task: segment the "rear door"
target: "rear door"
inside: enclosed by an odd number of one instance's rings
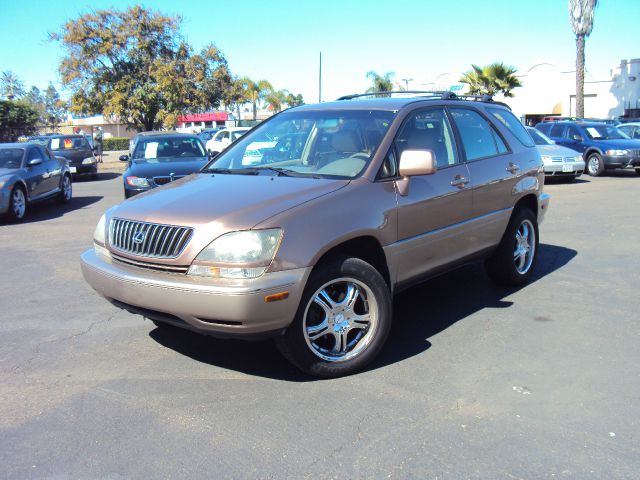
[[[404,150],[431,150],[435,155],[438,170],[435,174],[411,177],[408,193],[404,196],[398,194],[398,242],[389,252],[396,266],[397,280],[400,283],[433,271],[466,255],[469,247],[468,238],[464,235],[465,223],[472,215],[472,196],[469,170],[459,155],[450,123],[443,106],[418,110],[409,115],[398,133],[390,153],[395,159],[399,159]]]
[[[496,244],[501,238],[511,213],[513,190],[525,170],[518,159],[511,153],[506,141],[488,119],[477,110],[467,107],[457,107],[450,110],[470,173],[473,192],[473,206],[472,219],[466,229],[472,252],[479,252]]]

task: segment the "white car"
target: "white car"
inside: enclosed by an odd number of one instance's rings
[[[563,178],[571,182],[584,173],[585,165],[582,155],[574,150],[558,145],[552,140],[537,129],[530,127],[526,127],[532,138],[543,160],[545,177]]]
[[[209,153],[218,154],[234,141],[251,129],[248,127],[232,127],[223,129],[215,133],[215,134],[211,139],[206,142],[206,149]]]
[[[640,122],[632,122],[630,123],[626,123],[617,125],[618,129],[623,132],[631,138],[634,139],[640,139]]]

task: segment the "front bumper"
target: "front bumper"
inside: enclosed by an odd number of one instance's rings
[[[602,157],[604,166],[608,169],[621,168],[636,168],[640,167],[640,156],[610,156],[604,155]]]
[[[264,332],[280,332],[290,324],[295,316],[310,269],[304,268],[268,273],[256,279],[246,280],[215,280],[178,273],[159,272],[146,268],[130,266],[98,254],[92,249],[81,254],[81,266],[84,279],[100,294],[118,306],[132,312],[141,314],[153,320],[169,323],[206,334],[225,337],[255,337]],[[287,299],[266,303],[265,296],[285,291],[290,292]]]
[[[544,172],[546,176],[580,176],[584,171],[585,167],[585,163],[582,161],[578,161],[576,162],[563,162],[545,163],[544,168]]]
[[[72,175],[92,174],[96,174],[98,170],[97,163],[88,164],[74,163],[68,163],[69,168]]]
[[[543,221],[549,205],[550,201],[550,195],[545,192],[541,192],[539,196],[538,203],[539,208],[538,209],[538,224],[541,224]]]

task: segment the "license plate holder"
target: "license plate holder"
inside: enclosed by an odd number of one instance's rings
[[[562,168],[562,172],[565,173],[570,173],[574,171],[572,165],[563,165]]]

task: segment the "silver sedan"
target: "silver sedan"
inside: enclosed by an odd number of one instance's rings
[[[546,177],[561,178],[571,182],[581,175],[584,171],[585,165],[582,155],[574,150],[558,145],[552,140],[537,129],[530,127],[526,127],[538,149],[544,164],[544,172]]]

